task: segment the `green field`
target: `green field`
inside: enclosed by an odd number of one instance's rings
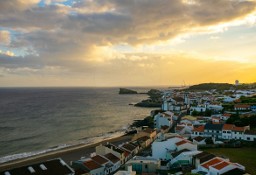
[[[217,156],[224,156],[229,158],[231,162],[238,163],[244,166],[245,166],[247,172],[251,174],[252,175],[256,175],[256,147],[250,147],[248,148],[209,148],[202,150],[213,154],[214,154]]]

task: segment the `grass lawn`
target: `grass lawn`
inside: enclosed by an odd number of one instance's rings
[[[213,154],[217,156],[224,156],[229,158],[231,162],[242,164],[246,169],[246,171],[252,175],[256,175],[256,147],[245,147],[241,148],[210,148],[204,149],[202,150]]]

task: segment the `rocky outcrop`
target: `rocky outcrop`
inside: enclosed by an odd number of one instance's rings
[[[162,102],[161,98],[162,94],[161,91],[154,89],[152,89],[148,91],[147,94],[149,95],[149,99],[145,100],[142,101],[136,104],[135,105],[135,106],[142,107],[161,107]]]
[[[120,94],[138,94],[137,91],[132,90],[124,88],[120,88],[119,93]]]

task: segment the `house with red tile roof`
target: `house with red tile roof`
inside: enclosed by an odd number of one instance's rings
[[[202,152],[193,156],[192,165],[195,166],[196,169],[202,164],[205,162],[206,162],[216,157],[216,156],[210,153],[206,152]]]
[[[191,137],[193,138],[199,136],[204,136],[204,125],[199,125],[201,126],[195,127],[194,128],[192,131]]]
[[[245,130],[249,129],[247,128],[249,127],[238,127],[236,126],[232,128],[232,139],[236,139],[240,140],[241,139],[242,140],[243,139]]]
[[[137,146],[134,145],[129,143],[126,143],[122,145],[121,148],[125,150],[130,152],[132,156],[133,156],[138,153],[139,150]]]
[[[209,167],[209,170],[210,174],[211,174],[215,175],[222,174],[229,171],[237,168],[243,170],[245,170],[245,167],[241,165],[236,163],[232,163],[228,161],[224,161],[222,162]]]
[[[224,159],[217,157],[214,158],[205,162],[199,166],[199,170],[206,172],[209,172],[209,167],[212,166],[213,166],[220,163],[224,161]]]
[[[206,144],[205,140],[207,139],[205,138],[200,136],[196,136],[198,137],[193,138],[193,143],[199,145],[205,145]]]
[[[229,119],[230,118],[232,114],[226,113],[225,113],[221,115],[220,118],[225,121]]]
[[[256,141],[256,130],[246,130],[244,133],[244,140],[249,141]]]
[[[87,172],[91,175],[100,175],[100,174],[104,175],[105,173],[105,168],[106,167],[102,166],[96,162],[91,159],[87,159],[83,160],[73,161],[71,164],[72,168],[73,168],[78,171],[83,171]]]
[[[147,128],[139,132],[133,136],[132,141],[133,141],[146,136],[149,137],[151,142],[153,142],[155,139],[157,134],[156,130],[149,128]]]
[[[197,145],[192,143],[189,141],[185,139],[181,141],[180,141],[176,143],[175,143],[177,151],[184,150],[182,149],[187,149],[192,151],[197,150]]]
[[[151,144],[151,140],[150,137],[146,136],[142,137],[141,137],[136,140],[133,141],[137,142],[140,146],[141,149],[142,147],[142,149],[147,147]]]
[[[103,155],[103,157],[109,160],[112,164],[113,165],[109,168],[109,172],[110,174],[114,172],[121,166],[121,162],[120,159],[113,154],[112,153],[108,153],[108,154]]]
[[[112,172],[113,164],[112,162],[103,156],[101,155],[95,155],[91,157],[92,160],[97,163],[104,167],[105,174],[110,174]]]
[[[225,139],[232,139],[233,138],[232,135],[232,131],[235,126],[236,125],[230,124],[224,124],[222,130],[222,138]]]
[[[228,160],[219,157],[215,157],[205,162],[198,166],[199,167],[195,170],[192,170],[193,174],[194,173],[201,171],[207,173],[211,175],[219,175],[229,171],[233,169],[240,168],[238,169],[245,170],[245,167],[241,165],[236,163],[232,163]]]
[[[121,160],[121,164],[124,164],[125,162],[125,151],[114,145],[110,143],[108,143],[104,145],[101,144],[97,146],[96,147],[96,154],[103,155],[108,154],[106,153],[111,153],[113,154]]]
[[[251,106],[246,104],[235,104],[234,106],[234,110],[243,111],[251,110]]]

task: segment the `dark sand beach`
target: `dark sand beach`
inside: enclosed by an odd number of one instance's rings
[[[100,144],[103,144],[107,142],[110,142],[116,145],[118,145],[122,143],[130,141],[132,137],[132,135],[127,135],[119,137],[105,140],[101,142],[89,145],[81,145],[75,146],[52,152],[23,159],[21,159],[13,161],[0,164],[0,171],[8,170],[9,169],[27,165],[56,158],[62,158],[66,163],[70,164],[70,161],[78,160],[82,157],[90,157],[91,153],[95,152],[95,147]]]

